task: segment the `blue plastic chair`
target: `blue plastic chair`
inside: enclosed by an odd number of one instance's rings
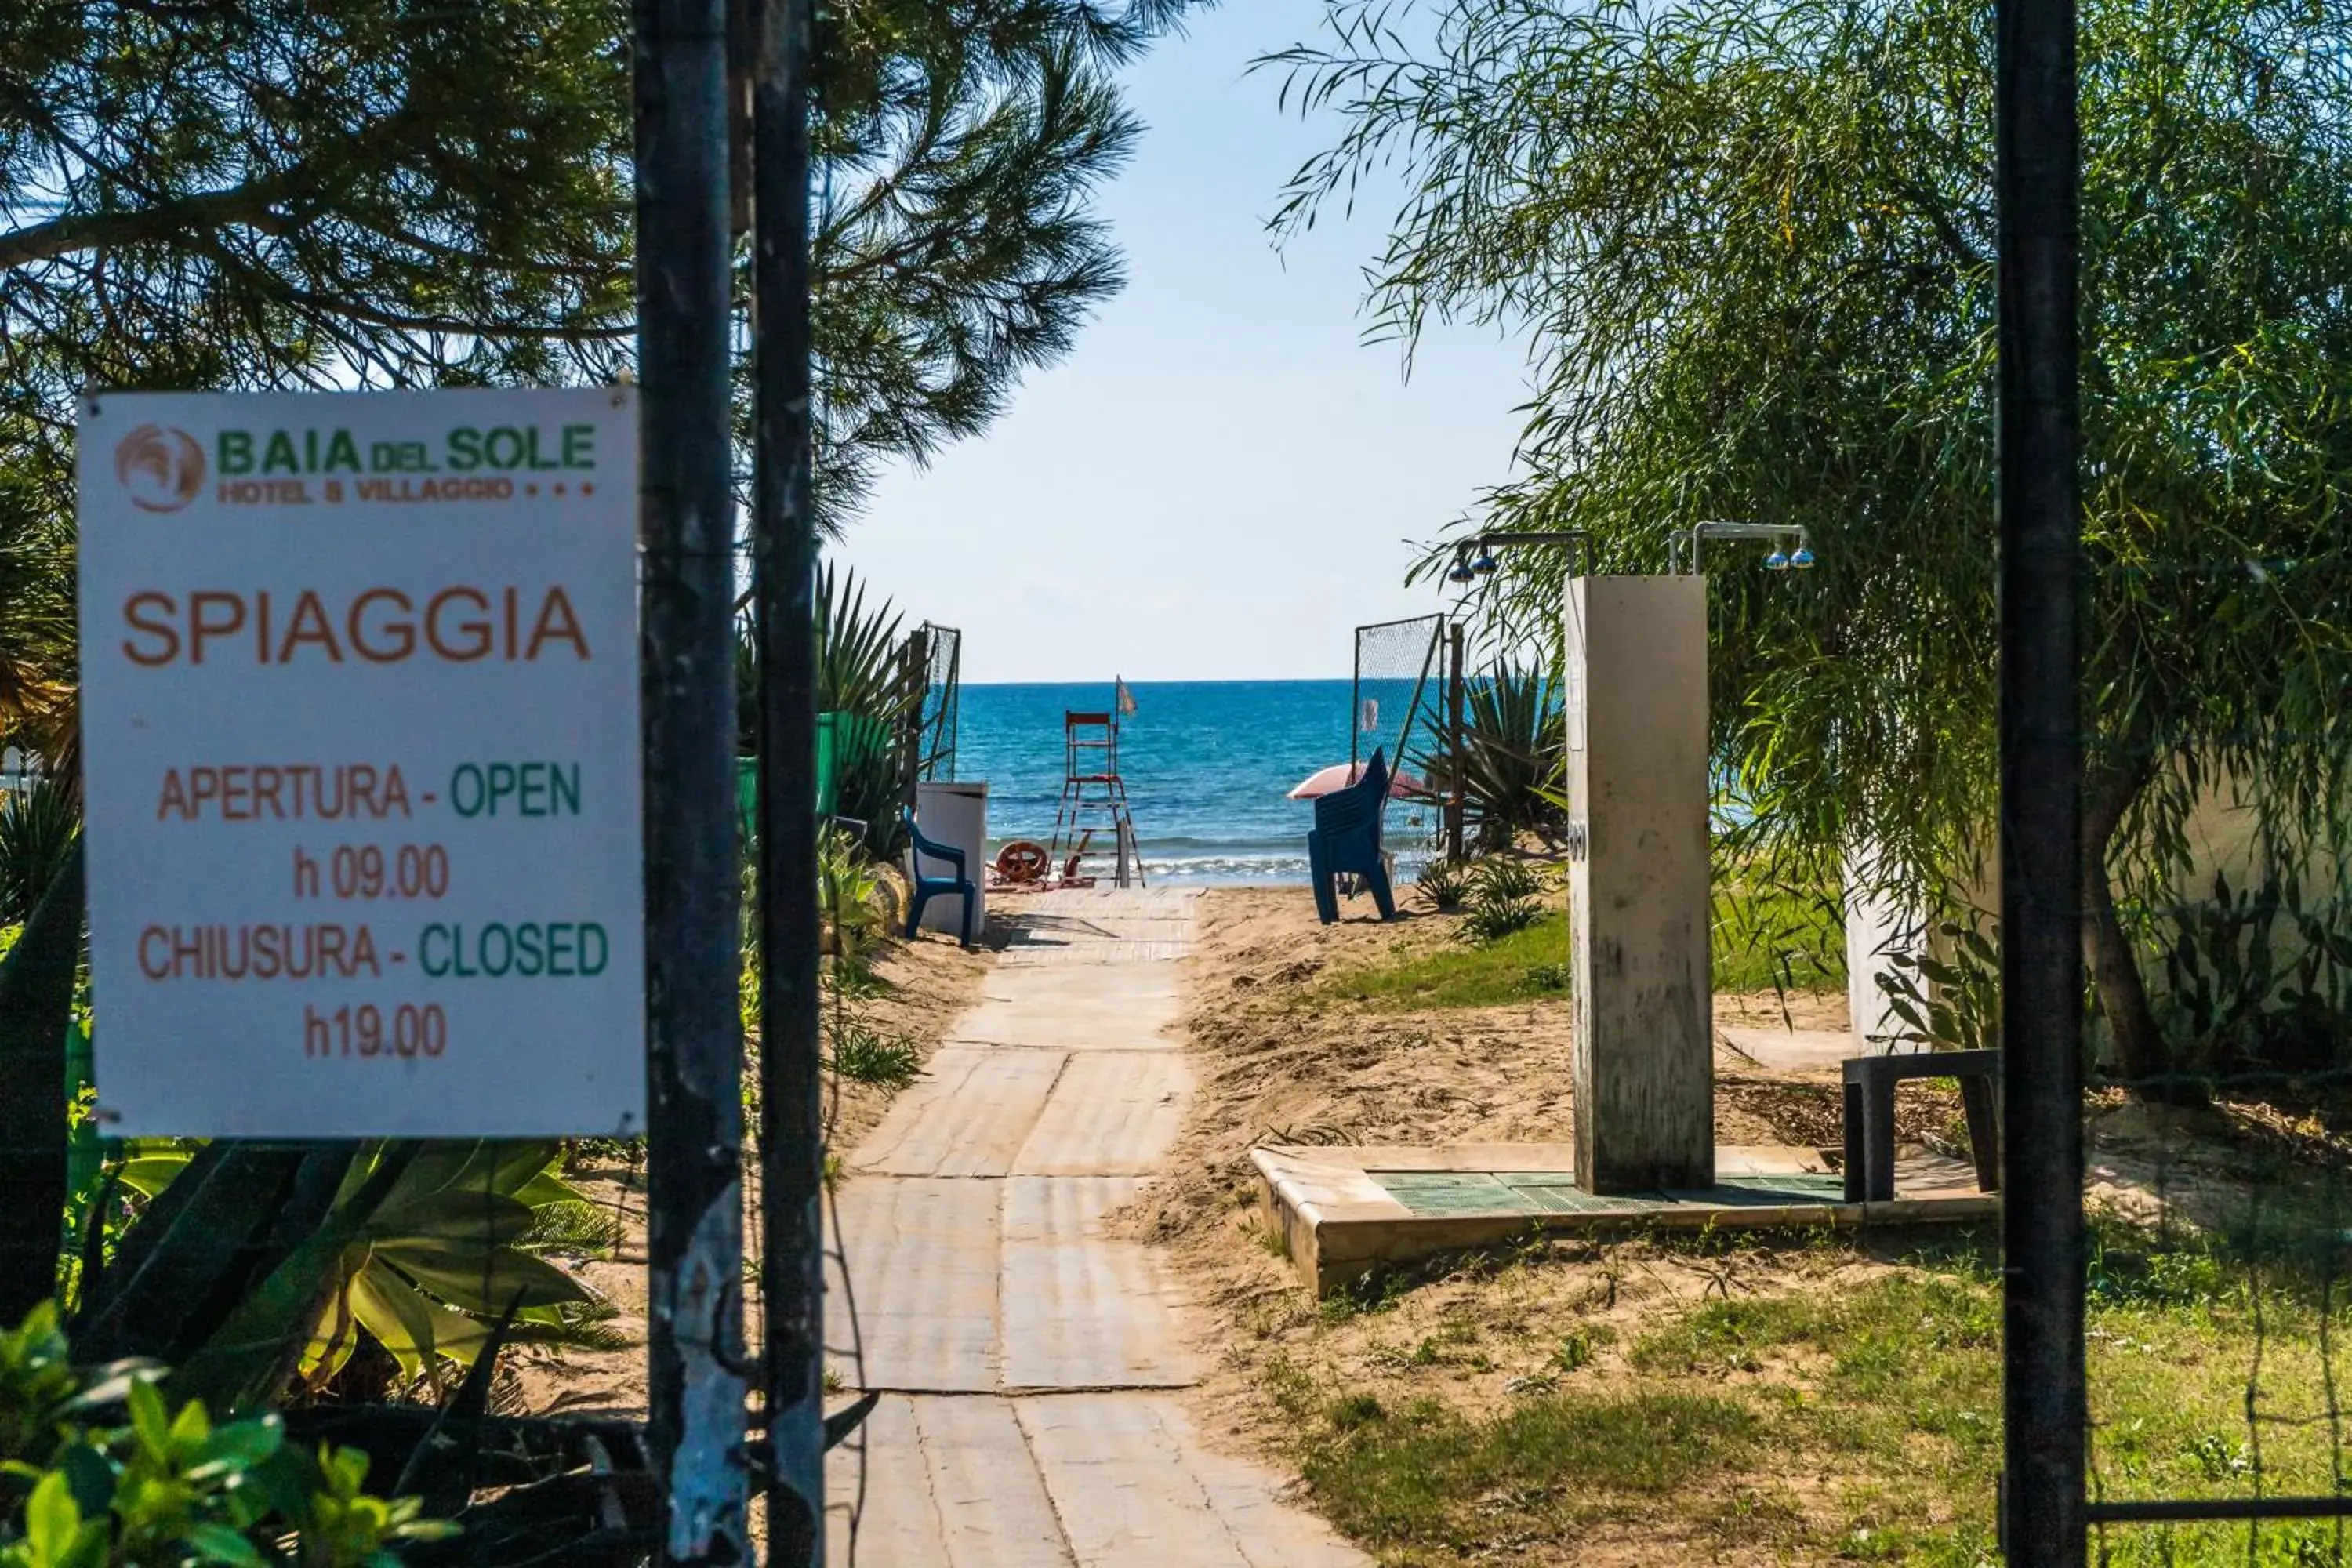
[[[964,850],[930,840],[921,833],[911,810],[903,815],[913,847],[914,880],[905,935],[911,940],[917,932],[924,909],[932,897],[946,894],[961,897],[962,905],[961,937],[962,945],[969,948],[974,941],[973,923],[978,900],[976,884],[971,877]],[[926,877],[921,865],[926,858],[949,863],[955,873],[950,877]]]
[[[1382,820],[1391,781],[1381,749],[1376,749],[1357,783],[1314,800],[1315,826],[1308,835],[1310,873],[1320,922],[1334,923],[1339,919],[1335,884],[1337,877],[1350,874],[1361,877],[1371,892],[1383,921],[1395,918],[1393,898],[1381,843]]]

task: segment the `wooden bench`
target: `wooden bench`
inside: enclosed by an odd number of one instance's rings
[[[1948,1051],[1851,1057],[1843,1062],[1844,1198],[1847,1203],[1891,1201],[1895,1196],[1895,1089],[1897,1082],[1907,1079],[1950,1078],[1958,1080],[1967,1121],[1970,1152],[1980,1191],[1998,1191],[2000,1180],[2000,1050]]]

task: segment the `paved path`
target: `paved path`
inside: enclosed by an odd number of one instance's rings
[[[1356,1568],[1368,1563],[1315,1519],[1277,1500],[1275,1477],[1202,1450],[1175,1394],[1195,1376],[1176,1326],[1183,1293],[1160,1253],[1101,1235],[1100,1218],[1148,1182],[1177,1132],[1192,1084],[1172,1027],[1179,1005],[1177,965],[1192,937],[1196,891],[1105,889],[1036,896],[1017,904],[1014,939],[988,976],[982,1002],[960,1019],[919,1080],[854,1155],[837,1202],[849,1290],[829,1293],[829,1363],[862,1387],[887,1391],[861,1436],[831,1457],[829,1562],[845,1568]]]

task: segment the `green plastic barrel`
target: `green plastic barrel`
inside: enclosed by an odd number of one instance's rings
[[[835,763],[839,721],[845,716],[835,711],[819,714],[816,730],[816,814],[820,819],[833,815],[836,799]],[[738,776],[739,809],[742,831],[747,840],[755,836],[758,797],[758,766],[756,757],[746,756],[739,759]]]

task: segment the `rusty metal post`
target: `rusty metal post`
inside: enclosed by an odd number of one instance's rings
[[[761,671],[759,838],[761,1016],[761,1120],[765,1367],[767,1563],[782,1568],[819,1568],[824,1562],[823,1261],[823,1156],[816,795],[817,653],[814,621],[816,543],[812,489],[808,82],[814,37],[809,0],[758,0],[752,122],[754,457],[752,554]]]
[[[642,445],[643,629],[648,1079],[649,1442],[668,1503],[659,1562],[680,1566],[748,1563],[747,1380],[742,1364],[741,1027],[737,998],[740,959],[733,610],[728,112],[725,0],[637,0],[634,48]]]

